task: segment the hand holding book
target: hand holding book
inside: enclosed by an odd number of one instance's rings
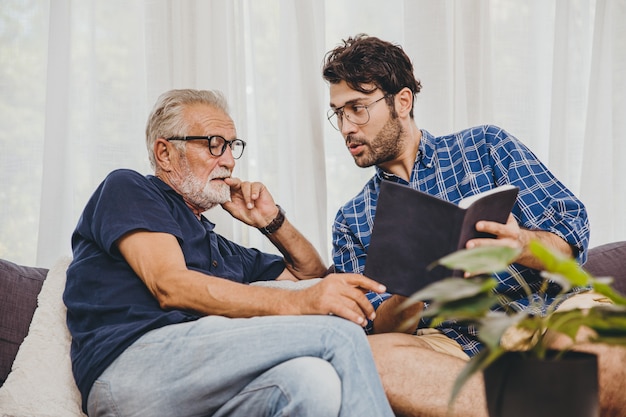
[[[476,231],[475,224],[482,219],[505,224],[517,197],[518,188],[511,185],[504,185],[464,199],[458,205],[398,183],[383,181],[378,200],[375,220],[367,256],[364,274],[369,277],[386,285],[389,292],[409,296],[427,284],[453,273],[441,266],[430,269],[431,264],[444,256],[464,247],[468,240],[494,236]]]

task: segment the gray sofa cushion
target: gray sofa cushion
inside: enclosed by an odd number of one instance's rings
[[[622,294],[626,294],[626,241],[619,241],[605,244],[589,249],[588,260],[584,265],[584,269],[593,275],[597,277],[609,276],[614,278],[613,286]]]
[[[0,387],[5,382],[20,345],[28,333],[29,328],[37,303],[37,298],[47,274],[48,269],[42,268],[23,266],[4,260],[0,260]]]

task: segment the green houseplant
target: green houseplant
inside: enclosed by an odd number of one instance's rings
[[[611,287],[612,278],[608,277],[594,277],[581,268],[575,260],[552,252],[538,242],[530,242],[530,251],[545,267],[543,274],[546,286],[549,281],[557,282],[562,288],[561,294],[550,304],[544,301],[531,301],[544,304],[533,306],[548,312],[544,315],[533,315],[528,312],[538,309],[528,309],[520,312],[507,310],[508,300],[494,294],[497,281],[490,274],[504,270],[519,256],[520,250],[506,247],[487,247],[460,250],[437,261],[451,270],[463,270],[469,278],[447,278],[429,285],[406,300],[403,307],[426,300],[429,306],[406,325],[414,325],[420,318],[428,318],[433,327],[444,321],[452,320],[476,326],[479,340],[485,345],[480,353],[471,359],[458,377],[452,391],[450,406],[465,382],[476,372],[484,371],[490,416],[501,415],[490,402],[490,395],[486,371],[502,367],[501,363],[506,355],[514,352],[517,361],[552,361],[564,359],[576,344],[576,336],[582,327],[590,328],[592,335],[587,342],[626,345],[626,298]],[[587,310],[556,311],[558,304],[573,287],[588,287],[610,299],[614,303],[593,307]],[[550,344],[555,334],[565,335],[571,342],[567,348],[555,351]],[[513,327],[524,336],[513,343],[504,343],[503,336]],[[597,398],[597,374],[588,378],[594,383]],[[495,385],[504,385],[504,377],[500,377]],[[531,294],[521,277],[518,282]],[[493,311],[494,306],[500,306],[503,311]],[[515,369],[527,367],[528,362]],[[568,392],[570,398],[578,393]],[[597,415],[592,413],[581,415]]]

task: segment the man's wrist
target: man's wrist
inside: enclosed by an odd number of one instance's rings
[[[285,213],[283,209],[278,205],[275,206],[280,210],[276,216],[267,226],[258,228],[261,233],[265,235],[269,235],[274,233],[283,225],[285,218]]]

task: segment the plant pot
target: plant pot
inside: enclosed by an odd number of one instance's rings
[[[508,352],[484,370],[484,375],[487,405],[490,417],[553,417],[557,416],[580,417],[599,417],[598,373],[597,356],[581,352],[568,352],[559,358],[555,358],[557,352],[551,352],[545,360],[524,357],[522,352]]]

